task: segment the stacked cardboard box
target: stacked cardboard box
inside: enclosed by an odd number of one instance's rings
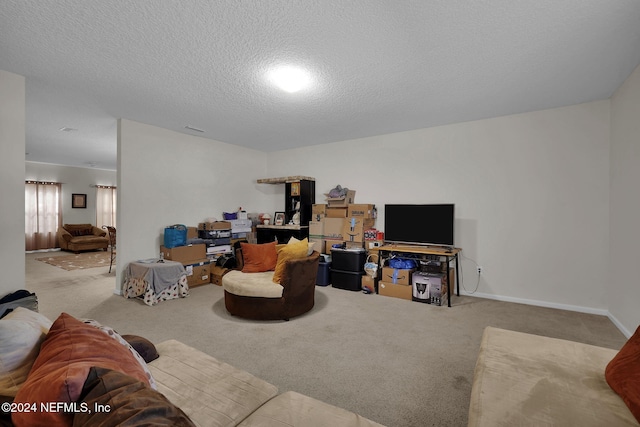
[[[172,248],[167,248],[163,245],[159,248],[163,259],[175,261],[182,263],[187,273],[187,280],[189,287],[192,287],[209,283],[210,281],[210,261],[206,255],[206,244],[192,244],[194,245],[180,246]]]
[[[413,269],[396,269],[389,267],[382,267],[381,280],[379,284],[379,294],[381,295],[410,300],[412,299],[412,275],[414,271]]]
[[[349,248],[365,247],[365,234],[375,226],[376,210],[374,204],[356,204],[352,203],[355,191],[350,191],[346,197],[330,204],[313,204],[312,209],[312,220],[309,224],[309,238],[322,253],[329,254],[333,245],[344,245]]]

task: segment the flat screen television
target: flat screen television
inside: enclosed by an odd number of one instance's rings
[[[385,242],[394,243],[402,243],[426,245],[454,246],[454,204],[385,204],[384,223]]]

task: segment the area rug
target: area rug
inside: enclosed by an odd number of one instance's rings
[[[36,260],[41,261],[46,263],[63,269],[69,271],[81,269],[86,269],[100,267],[108,267],[110,263],[111,251],[96,251],[94,252],[84,252],[77,254],[66,255],[37,258]]]

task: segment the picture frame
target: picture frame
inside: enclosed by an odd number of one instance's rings
[[[274,219],[274,224],[277,225],[284,225],[285,221],[285,212],[275,212]]]
[[[300,196],[300,182],[293,182],[291,183],[290,194],[292,196]]]
[[[79,208],[86,209],[87,205],[87,194],[72,193],[72,208]]]

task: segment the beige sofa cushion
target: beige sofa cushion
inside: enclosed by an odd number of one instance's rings
[[[469,414],[469,426],[497,427],[502,426],[599,426],[638,426],[637,422],[622,400],[606,383],[604,375],[606,364],[617,354],[615,350],[574,342],[488,327],[483,336],[474,375]]]
[[[245,371],[233,367],[176,340],[160,342],[156,347],[160,357],[148,364],[158,386],[158,391],[165,395],[172,403],[182,409],[197,426],[215,427],[236,425],[259,407],[277,394],[277,388]]]
[[[289,391],[274,398],[261,407],[248,418],[241,423],[239,427],[324,427],[383,427],[383,426],[354,413],[295,392]]]
[[[274,271],[251,273],[244,273],[240,271],[234,270],[224,275],[222,279],[223,288],[234,295],[243,296],[271,298],[281,298],[283,294],[283,286],[272,281]]]

